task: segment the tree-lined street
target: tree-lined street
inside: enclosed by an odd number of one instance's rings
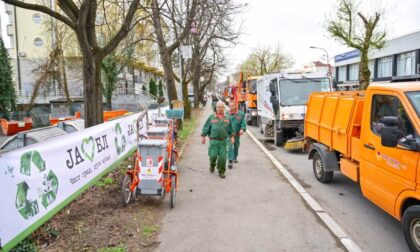
[[[417,11],[420,7],[419,1],[375,0],[278,1],[274,0],[62,0],[58,1],[18,0],[0,0],[0,203],[0,251],[94,251],[98,252],[151,251],[420,251],[420,75],[420,24]]]

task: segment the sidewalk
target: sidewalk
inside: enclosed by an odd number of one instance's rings
[[[226,171],[226,179],[221,179],[216,172],[210,174],[207,153],[208,143],[202,145],[200,141],[201,128],[210,113],[210,106],[207,106],[199,125],[184,153],[180,165],[180,185],[177,195],[177,201],[174,209],[168,209],[163,221],[163,226],[159,237],[160,245],[156,251],[344,251],[341,245],[308,207],[303,202],[299,196],[280,174],[265,155],[246,133],[242,138],[238,164],[234,164],[234,168]]]

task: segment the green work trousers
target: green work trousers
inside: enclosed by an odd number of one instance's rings
[[[208,153],[210,160],[210,166],[215,168],[217,163],[217,168],[219,173],[225,173],[227,156],[227,139],[223,140],[210,140],[209,146]]]
[[[240,144],[240,136],[235,136],[235,141],[233,145],[229,140],[228,147],[228,159],[229,161],[238,159],[237,158]]]

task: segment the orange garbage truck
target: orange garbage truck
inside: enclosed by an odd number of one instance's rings
[[[248,76],[246,80],[244,82],[241,89],[242,99],[242,107],[246,111],[242,111],[245,113],[246,117],[246,121],[247,125],[251,125],[253,124],[257,125],[258,112],[257,109],[257,80],[262,77],[260,76]]]
[[[407,243],[412,251],[420,251],[420,94],[420,82],[385,84],[371,84],[366,91],[319,93],[310,94],[305,119],[304,132],[309,147],[309,159],[313,159],[313,169],[316,179],[323,183],[332,182],[334,172],[338,171],[360,185],[362,194],[371,201],[397,219],[401,221],[404,235]]]

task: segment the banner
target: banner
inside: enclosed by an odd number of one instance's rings
[[[137,143],[136,124],[138,113],[83,130],[24,147],[14,151],[6,153],[0,156],[0,244],[6,251],[14,246],[41,225],[95,182],[95,178],[100,178],[117,164],[135,148]]]

